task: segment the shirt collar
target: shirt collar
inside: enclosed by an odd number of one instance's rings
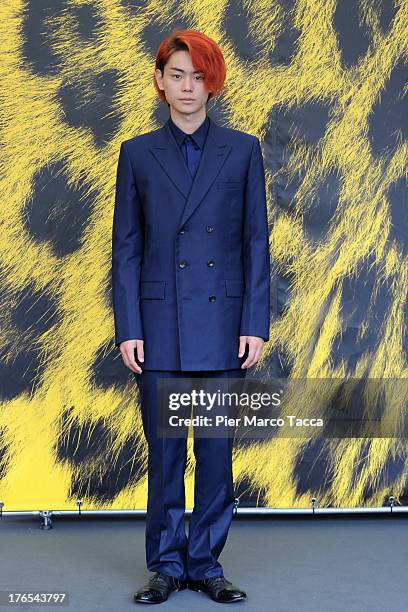
[[[174,136],[179,146],[181,145],[187,135],[189,135],[195,143],[195,144],[201,148],[203,148],[207,134],[209,126],[209,119],[207,115],[202,124],[191,134],[187,134],[176,125],[169,116],[169,125]]]

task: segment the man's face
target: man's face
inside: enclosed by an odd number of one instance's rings
[[[168,104],[178,112],[186,115],[193,114],[205,107],[209,93],[204,84],[204,75],[193,67],[189,53],[183,50],[180,50],[173,53],[164,68],[164,72],[163,77],[159,69],[155,70],[155,75],[158,86],[165,94]]]

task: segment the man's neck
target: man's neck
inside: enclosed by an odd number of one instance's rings
[[[200,126],[206,118],[206,112],[205,107],[198,112],[190,115],[184,115],[176,111],[170,106],[170,115],[172,120],[181,130],[187,134],[191,134],[195,132]]]

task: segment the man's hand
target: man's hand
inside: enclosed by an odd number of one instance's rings
[[[140,374],[142,373],[142,369],[137,363],[135,359],[135,348],[137,356],[139,362],[144,362],[144,341],[139,339],[132,339],[120,343],[120,350],[125,366],[134,372]]]
[[[253,336],[239,336],[239,348],[238,357],[242,357],[244,355],[247,343],[249,347],[248,357],[241,366],[241,370],[247,368],[253,365],[258,361],[263,349],[264,341],[262,338]]]

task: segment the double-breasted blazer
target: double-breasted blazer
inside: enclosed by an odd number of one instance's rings
[[[167,121],[161,128],[133,137],[121,143],[117,169],[112,238],[112,288],[116,346],[128,339],[144,339],[144,361],[141,369],[191,371],[239,369],[244,358],[238,358],[239,335],[250,335],[269,340],[270,304],[270,262],[264,168],[260,143],[257,137],[241,131],[220,126],[210,118],[209,128],[196,175],[192,177]]]

